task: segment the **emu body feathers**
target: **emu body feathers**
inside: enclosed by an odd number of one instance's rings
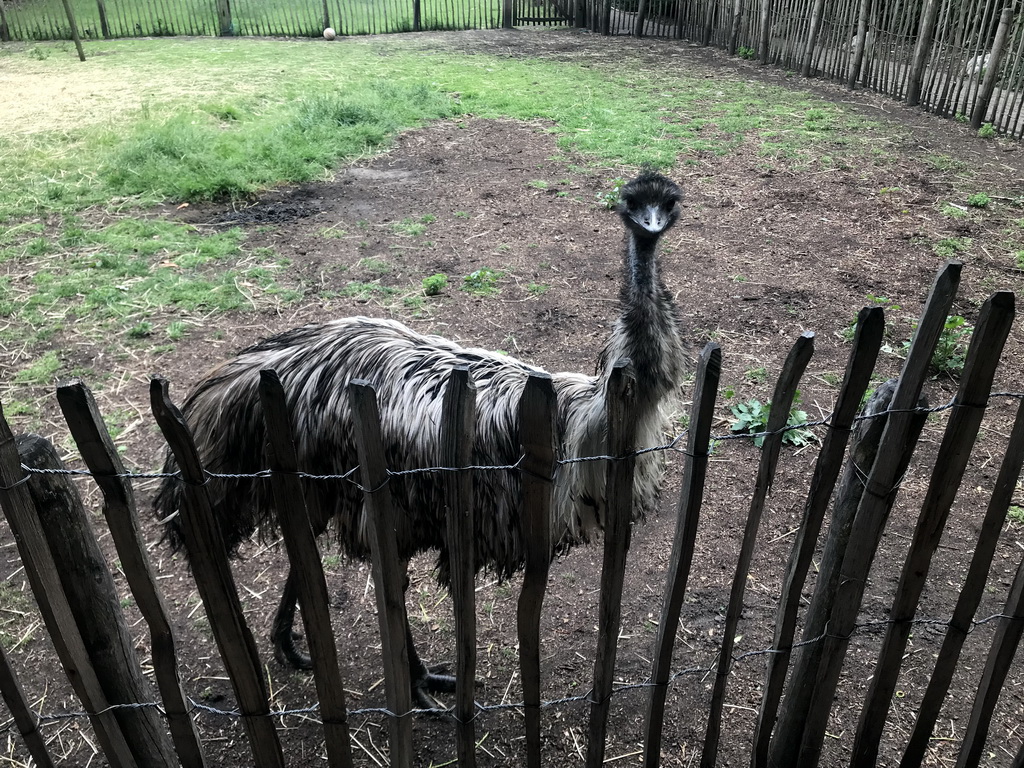
[[[386,459],[392,471],[440,466],[439,422],[444,390],[451,370],[458,364],[468,365],[477,390],[477,427],[473,463],[481,466],[514,464],[519,458],[518,402],[529,374],[541,370],[508,356],[481,349],[466,348],[444,338],[419,334],[395,321],[356,317],[293,329],[256,344],[212,371],[187,397],[183,409],[208,472],[249,475],[264,468],[265,431],[258,396],[259,370],[276,369],[286,392],[301,469],[314,475],[341,475],[357,465],[346,386],[353,378],[369,381],[377,391]],[[610,367],[620,358],[630,358],[636,375],[636,419],[638,447],[658,445],[664,433],[663,403],[676,387],[686,362],[674,303],[661,278],[656,251],[658,240],[678,219],[679,187],[661,175],[647,172],[623,187],[618,211],[628,232],[621,288],[622,311],[600,357],[598,376],[556,372],[552,377],[558,401],[557,424],[559,459],[604,455],[606,439],[605,388]],[[474,473],[476,565],[506,577],[523,566],[518,470],[481,470]],[[391,489],[402,519],[396,534],[399,554],[405,560],[423,551],[437,550],[439,580],[448,583],[442,478],[431,472],[391,477]],[[603,523],[606,461],[561,463],[556,476],[551,542],[560,550],[588,540]],[[320,534],[333,521],[340,544],[353,558],[368,559],[367,523],[360,489],[346,479],[309,481],[306,492],[315,533]],[[272,529],[276,520],[269,483],[248,478],[224,478],[210,484],[219,525],[232,550],[255,531]],[[657,499],[663,460],[661,452],[640,454],[636,466],[634,520],[653,508]],[[291,637],[295,598],[291,576],[275,621],[274,640],[280,656],[302,666]],[[179,483],[165,479],[155,502],[160,517],[171,518],[183,499]],[[416,661],[420,689],[429,673]],[[167,536],[178,543],[173,518]],[[175,471],[173,458],[168,456],[165,472]]]

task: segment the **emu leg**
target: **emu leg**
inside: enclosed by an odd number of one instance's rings
[[[280,603],[274,621],[271,636],[275,657],[279,663],[298,669],[307,670],[312,668],[312,662],[310,657],[299,650],[296,643],[297,635],[294,631],[295,616],[298,598],[298,590],[297,577],[293,569],[289,568]]]
[[[406,639],[413,701],[416,706],[423,709],[447,709],[430,694],[437,693],[454,693],[456,680],[454,676],[430,671],[429,667],[421,660],[416,650],[411,631],[407,609],[406,612]],[[408,573],[406,573],[404,588],[406,593],[410,584]]]

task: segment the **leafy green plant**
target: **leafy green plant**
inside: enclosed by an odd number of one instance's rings
[[[548,181],[542,180],[535,180],[528,181],[527,186],[532,188],[542,190],[548,189],[550,185]]]
[[[1007,515],[1008,519],[1018,524],[1024,524],[1024,507],[1017,505],[1011,505],[1008,510]]]
[[[424,278],[421,282],[423,293],[427,296],[435,296],[440,294],[447,287],[448,279],[445,274],[439,273]]]
[[[763,403],[754,397],[746,401],[737,403],[729,408],[735,418],[730,425],[731,431],[738,434],[745,433],[754,435],[754,446],[761,447],[766,436],[764,433],[767,428],[771,405],[770,401]],[[797,394],[786,423],[787,429],[783,434],[782,443],[800,447],[810,444],[816,439],[814,433],[809,428],[800,426],[808,421],[807,412],[799,408],[799,392]]]
[[[968,344],[973,329],[962,316],[953,315],[947,317],[937,343],[931,362],[932,367],[939,373],[947,373],[951,375],[958,375],[962,373],[966,358]],[[911,341],[904,341],[902,345],[903,357],[907,353],[911,345]]]
[[[1014,258],[1016,266],[1019,269],[1024,270],[1024,250],[1019,250],[1014,253]]]
[[[618,204],[622,187],[626,183],[623,178],[617,177],[610,182],[611,186],[609,190],[597,193],[597,202],[605,208],[610,210],[615,208]]]
[[[988,139],[993,138],[996,134],[996,130],[992,123],[984,123],[978,130],[977,134],[979,138]]]
[[[752,48],[747,47],[743,46],[739,46],[736,51],[737,55],[741,58],[749,60],[756,58],[756,51]]]
[[[991,198],[985,192],[980,192],[971,195],[967,198],[966,202],[968,206],[979,208],[987,207],[991,201]]]
[[[932,247],[933,251],[941,257],[946,259],[953,258],[968,249],[972,241],[970,238],[950,237],[939,240]]]
[[[172,321],[167,328],[167,336],[172,341],[179,341],[187,335],[189,326],[186,322],[180,321]]]
[[[462,290],[478,295],[490,295],[498,292],[497,284],[499,279],[504,276],[505,272],[488,267],[483,267],[463,277]]]
[[[550,286],[546,284],[541,284],[532,282],[527,285],[527,291],[534,295],[542,295],[550,289]]]
[[[61,363],[56,351],[47,352],[28,366],[17,372],[14,377],[14,383],[19,384],[29,384],[42,385],[52,383],[54,378],[61,367]]]

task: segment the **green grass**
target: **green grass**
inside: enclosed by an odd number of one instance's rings
[[[397,131],[439,118],[467,113],[487,117],[549,120],[563,150],[581,152],[605,164],[669,166],[682,156],[703,152],[726,154],[744,142],[753,142],[758,152],[791,162],[815,165],[825,143],[831,152],[863,150],[877,142],[873,125],[846,114],[841,108],[800,93],[757,83],[689,77],[682,73],[594,66],[415,50],[415,38],[396,37],[381,41],[348,40],[344,46],[260,40],[141,40],[89,43],[89,84],[80,83],[82,108],[68,110],[78,121],[57,116],[43,106],[26,112],[0,139],[0,221],[43,211],[65,211],[127,199],[131,204],[241,196],[278,183],[318,178],[336,164],[384,148]],[[22,50],[5,58],[5,66],[58,82],[80,77],[66,51],[38,62]],[[848,137],[846,148],[835,148],[836,132]],[[39,130],[48,120],[55,130]]]
[[[172,308],[187,312],[226,311],[252,305],[254,295],[274,295],[283,301],[298,297],[277,285],[276,277],[285,265],[269,248],[247,252],[243,247],[245,236],[239,229],[205,235],[186,225],[155,219],[124,218],[100,229],[85,228],[75,217],[67,217],[62,228],[49,237],[35,238],[7,248],[5,267],[8,273],[0,283],[0,313],[15,320],[3,333],[8,338],[28,337],[43,342],[65,328],[74,327],[77,334],[96,337],[121,335],[139,340],[155,333],[151,316]],[[173,341],[184,337],[188,328],[179,321],[168,326],[166,336]]]
[[[274,185],[327,178],[335,167],[386,149],[398,133],[439,119],[506,118],[537,121],[555,136],[560,153],[586,158],[597,168],[669,167],[698,155],[753,151],[767,163],[801,168],[864,157],[876,162],[887,141],[873,124],[801,92],[733,79],[711,79],[651,66],[623,67],[601,62],[569,63],[449,52],[412,36],[348,40],[341,43],[223,38],[87,41],[88,64],[82,66],[65,43],[3,50],[4,75],[36,98],[9,102],[0,144],[0,313],[8,321],[0,335],[7,346],[44,344],[68,329],[106,343],[168,347],[196,332],[196,316],[296,299],[297,290],[280,285],[284,266],[272,251],[247,248],[242,231],[202,233],[184,225],[138,215],[138,209],[157,204],[248,198]],[[396,290],[370,282],[352,282],[340,293],[361,300],[391,300]],[[498,290],[499,271],[486,268],[460,282],[463,289],[486,294]],[[396,223],[394,233],[414,237],[424,234],[436,217],[428,214]],[[41,353],[23,375],[40,380],[48,375]],[[372,277],[384,274],[386,263],[367,259],[363,264]],[[621,179],[611,178],[602,203],[609,204]],[[110,217],[93,215],[96,208],[124,217],[100,226]],[[243,18],[249,4],[236,3],[236,20]],[[542,190],[554,183],[538,179],[531,185]],[[345,232],[324,231],[322,237],[345,237]],[[546,287],[537,283],[526,288],[537,295]],[[48,97],[42,87],[60,84]]]

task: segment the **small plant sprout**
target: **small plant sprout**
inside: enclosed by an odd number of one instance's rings
[[[425,296],[436,296],[442,293],[448,285],[448,277],[444,274],[439,273],[423,278],[422,283],[422,289]]]
[[[488,267],[483,267],[463,277],[462,289],[470,293],[478,295],[490,295],[498,292],[497,281],[504,276],[504,272]]]
[[[932,358],[931,365],[937,372],[952,375],[961,375],[966,361],[967,347],[973,328],[962,316],[952,315],[946,319]],[[902,357],[906,355],[911,345],[911,341],[904,341],[902,345]],[[916,332],[916,322],[914,327]]]
[[[172,321],[167,328],[167,336],[172,341],[179,341],[187,335],[188,331],[188,324],[182,321]]]
[[[986,123],[978,129],[977,134],[979,138],[988,139],[993,138],[996,134],[996,130],[992,123]]]
[[[967,199],[967,205],[976,208],[986,208],[992,200],[984,191],[970,195]]]
[[[532,188],[542,190],[548,189],[550,185],[547,181],[541,180],[532,180],[526,184]]]
[[[528,292],[534,295],[542,295],[550,289],[549,285],[532,282],[528,284],[527,289]]]
[[[754,445],[759,447],[763,446],[771,407],[770,401],[763,403],[754,397],[729,407],[734,419],[730,425],[731,431],[737,434],[754,434]],[[799,408],[799,393],[797,393],[786,424],[787,429],[783,434],[782,443],[802,447],[808,445],[816,439],[813,431],[800,425],[806,424],[808,417],[807,412]]]
[[[625,182],[622,178],[617,177],[610,182],[610,190],[596,194],[597,202],[607,209],[614,209],[619,201],[620,191]]]

